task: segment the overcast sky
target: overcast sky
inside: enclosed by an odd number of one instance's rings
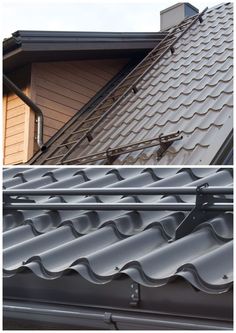
[[[77,31],[159,31],[159,12],[164,9],[178,2],[179,1],[135,0],[111,0],[109,1],[101,0],[24,0],[3,0],[2,2],[2,24],[1,33],[3,38],[10,37],[13,32],[19,30],[54,30]],[[203,10],[206,6],[211,7],[218,4],[220,2],[196,0],[189,2],[200,10]]]

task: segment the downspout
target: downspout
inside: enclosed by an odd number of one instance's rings
[[[3,75],[3,81],[5,86],[13,92],[26,104],[33,110],[36,116],[37,126],[37,143],[41,151],[45,151],[46,147],[43,142],[43,136],[44,118],[43,114],[41,110],[28,96],[23,93],[21,89],[17,86],[4,74]]]

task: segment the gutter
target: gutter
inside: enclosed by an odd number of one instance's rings
[[[6,87],[13,92],[26,104],[33,110],[36,116],[37,126],[37,143],[41,151],[45,151],[46,147],[43,142],[43,136],[44,118],[43,114],[41,110],[28,96],[23,93],[21,89],[17,86],[4,74],[3,75],[3,82]]]
[[[117,330],[122,329],[172,329],[179,330],[183,329],[194,330],[232,330],[232,323],[218,320],[207,319],[178,316],[174,316],[159,314],[154,314],[139,312],[133,312],[125,310],[119,310],[84,307],[63,305],[54,304],[56,305],[40,303],[30,303],[24,304],[24,302],[16,301],[5,301],[3,307],[4,317],[4,321],[15,319],[21,320],[23,322],[27,325],[27,321],[35,321],[35,330],[41,323],[54,323],[66,326],[80,329],[80,327],[91,329],[113,329]]]

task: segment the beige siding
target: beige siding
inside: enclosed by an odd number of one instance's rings
[[[102,88],[123,68],[129,59],[108,59],[106,60],[85,60],[66,62],[42,63],[36,63],[29,67],[20,69],[11,75],[11,79],[41,108],[44,114],[44,141],[46,142],[79,110]],[[4,164],[18,164],[27,162],[29,159],[38,148],[35,139],[36,128],[34,112],[17,96],[10,92],[5,92],[3,102],[3,126]]]
[[[29,150],[29,142],[28,135],[30,134],[29,127],[29,120],[31,112],[28,106],[15,94],[6,89],[5,88],[3,99],[3,164],[17,164],[26,162],[33,153],[33,149]],[[30,72],[30,66],[26,66],[11,73],[9,77],[25,94],[29,96]],[[34,122],[31,126],[34,131]]]
[[[4,104],[4,120],[3,124],[4,128],[3,132],[4,134],[4,164],[16,164],[26,162],[28,158],[27,151],[27,142],[25,141],[26,123],[26,119],[30,111],[28,106],[23,103],[20,98],[13,94],[8,93],[8,94],[4,96],[5,103]],[[27,94],[27,88],[22,90]]]
[[[85,60],[66,62],[42,63],[36,63],[32,65],[31,88],[31,96],[38,106],[43,110],[45,117],[44,140],[46,141],[54,134],[79,110],[104,86],[121,70],[128,61],[128,59],[107,59],[105,60]]]

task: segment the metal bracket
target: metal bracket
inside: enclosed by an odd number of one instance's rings
[[[137,87],[135,86],[134,87],[133,85],[132,90],[135,95],[138,91]]]
[[[199,22],[202,23],[203,21],[203,19],[201,15],[199,17]]]
[[[7,195],[3,195],[3,207],[7,204],[17,203],[21,204],[22,203],[35,203],[35,200],[24,198],[18,198],[20,197],[15,198],[11,198],[11,197]]]
[[[197,187],[196,192],[196,205],[194,209],[188,214],[176,230],[175,237],[171,241],[181,238],[192,232],[198,225],[202,223],[206,220],[214,217],[216,216],[220,213],[216,211],[207,211],[204,207],[218,202],[222,202],[222,199],[214,197],[214,195],[210,194],[204,194],[202,190],[202,189],[207,187],[209,186],[208,182],[203,184]],[[231,201],[233,200],[224,198],[224,202],[233,202]]]
[[[87,132],[86,137],[90,143],[93,139],[92,134],[89,132]]]
[[[111,149],[107,149],[109,150],[106,150],[106,155],[107,163],[105,164],[110,165],[111,165],[119,155],[114,155],[114,152],[113,154]]]
[[[139,284],[133,281],[131,284],[130,302],[130,306],[135,307],[137,307],[139,305],[140,299],[140,288]]]
[[[110,326],[112,328],[110,329],[118,330],[116,323],[113,321],[112,317],[112,313],[108,312],[105,312],[104,315],[104,322]]]
[[[163,141],[162,137],[163,135],[163,133],[161,133],[159,139],[160,139],[159,142],[160,147],[157,151],[157,161],[160,161],[166,151],[171,145],[174,141],[174,140],[167,141]]]

